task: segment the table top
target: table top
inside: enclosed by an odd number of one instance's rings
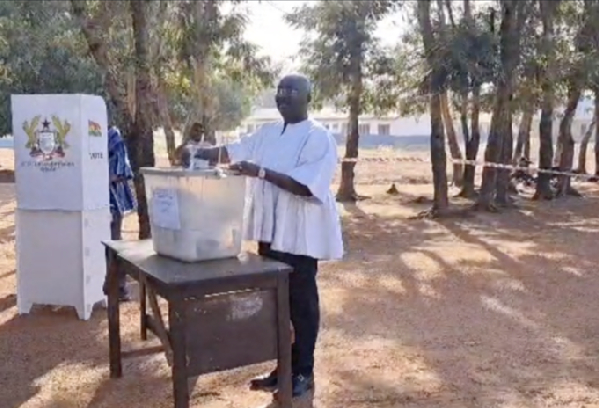
[[[157,255],[153,248],[152,240],[109,240],[102,243],[117,253],[118,257],[133,265],[149,277],[166,286],[191,286],[219,281],[224,281],[228,278],[248,278],[266,276],[281,273],[290,273],[293,269],[288,265],[267,259],[255,254],[243,253],[235,258],[189,263],[182,262],[166,257]]]

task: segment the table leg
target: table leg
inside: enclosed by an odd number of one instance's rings
[[[139,284],[139,302],[140,312],[140,336],[142,341],[147,341],[147,300],[146,279],[144,274],[140,273],[138,282]]]
[[[289,276],[285,275],[278,279],[277,292],[277,322],[278,326],[277,330],[278,336],[278,385],[277,400],[280,408],[292,408],[292,383],[291,350],[292,335],[290,329],[289,291]]]
[[[111,249],[108,250],[108,269],[107,273],[108,287],[108,304],[107,308],[108,320],[109,342],[109,358],[110,378],[116,378],[122,377],[122,363],[121,350],[120,327],[119,287],[119,267],[117,258],[115,252]]]
[[[185,322],[184,309],[181,300],[169,300],[168,308],[169,328],[173,357],[172,372],[174,403],[174,408],[189,408],[190,404],[190,397],[188,385],[187,366],[187,357],[185,333]]]

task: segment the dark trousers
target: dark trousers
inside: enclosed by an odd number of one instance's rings
[[[292,346],[292,371],[294,375],[309,376],[313,374],[314,366],[314,352],[320,324],[320,316],[319,297],[316,279],[318,268],[318,260],[308,256],[295,255],[272,250],[269,244],[260,242],[257,250],[261,256],[288,264],[293,268],[289,281],[290,311],[292,324],[294,331],[294,342]]]
[[[111,221],[110,226],[111,240],[122,240],[122,232],[123,216],[119,213],[111,212]],[[123,292],[125,289],[125,274],[119,277],[119,286]],[[105,277],[103,288],[105,295],[107,292],[107,279]],[[108,263],[108,249],[106,249],[106,258]]]
[[[110,233],[111,231],[111,240],[121,240],[122,238],[122,230],[123,218],[122,214],[116,213],[112,213],[111,216]]]

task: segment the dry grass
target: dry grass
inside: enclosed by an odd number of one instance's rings
[[[343,262],[323,264],[320,274],[323,320],[317,355],[317,387],[313,402],[306,398],[297,406],[325,408],[463,408],[598,407],[598,189],[593,185],[581,186],[587,197],[546,203],[523,202],[520,210],[498,215],[478,214],[471,219],[440,221],[406,219],[425,207],[411,204],[412,197],[430,194],[430,185],[400,183],[400,196],[385,196],[387,178],[428,176],[427,163],[398,162],[392,165],[359,165],[359,192],[373,197],[356,205],[343,206],[345,238],[348,255]],[[163,356],[125,360],[125,377],[119,381],[108,379],[106,316],[99,309],[88,322],[78,321],[74,311],[39,308],[27,316],[17,316],[15,303],[14,248],[14,184],[0,183],[0,356],[0,408],[148,408],[173,407],[169,370]],[[267,395],[248,392],[245,381],[266,369],[267,365],[200,377],[192,395],[193,408],[260,407],[269,403]],[[138,345],[137,313],[134,305],[123,306],[122,324],[126,347]],[[125,226],[128,235],[135,236],[136,220],[132,215]],[[0,166],[13,161],[0,151]]]

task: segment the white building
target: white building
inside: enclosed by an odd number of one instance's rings
[[[372,115],[361,115],[359,118],[359,135],[366,135],[395,136],[397,137],[418,136],[428,136],[430,133],[430,114],[424,114],[419,116],[411,116],[405,117],[393,115],[382,116],[380,117]],[[317,120],[334,133],[339,133],[346,136],[348,130],[348,113],[343,112],[330,108],[325,108],[319,111],[311,112],[311,116]],[[253,111],[253,113],[243,121],[240,129],[240,133],[245,134],[254,132],[257,128],[266,123],[274,122],[280,120],[280,115],[276,108],[261,108]],[[486,132],[489,121],[487,115],[482,115],[481,121],[482,127],[482,131]],[[458,128],[458,121],[454,124]]]
[[[389,140],[397,138],[421,138],[430,136],[430,114],[425,114],[417,116],[407,116],[389,115],[380,117],[372,115],[360,115],[359,120],[359,135],[364,136],[368,135],[378,138],[372,142],[387,144]],[[310,112],[312,116],[335,134],[345,137],[348,132],[348,113],[339,111],[332,108],[325,108],[319,111]],[[573,137],[577,143],[585,133],[593,118],[594,100],[588,97],[583,97],[578,106],[571,128]],[[280,120],[280,115],[276,108],[260,108],[254,110],[252,114],[243,121],[238,131],[242,135],[254,132],[257,128],[266,123],[270,123]],[[480,120],[482,139],[485,140],[489,131],[491,115],[487,113],[481,113]],[[555,110],[555,117],[553,125],[553,135],[557,138],[561,118],[565,107],[560,107]],[[531,136],[535,141],[539,136],[539,110],[532,121]],[[461,129],[459,119],[455,113],[454,127],[460,141]],[[513,130],[516,142],[519,124],[519,117],[515,116],[513,123]]]
[[[580,99],[572,122],[571,129],[572,136],[575,142],[579,142],[582,138],[593,120],[594,102],[593,98],[589,96],[585,96]],[[555,139],[558,137],[560,124],[564,111],[564,107],[562,106],[555,109],[555,114],[553,124],[553,136]],[[531,137],[534,138],[539,138],[539,133],[540,111],[533,117]],[[518,122],[516,125],[518,130]]]

